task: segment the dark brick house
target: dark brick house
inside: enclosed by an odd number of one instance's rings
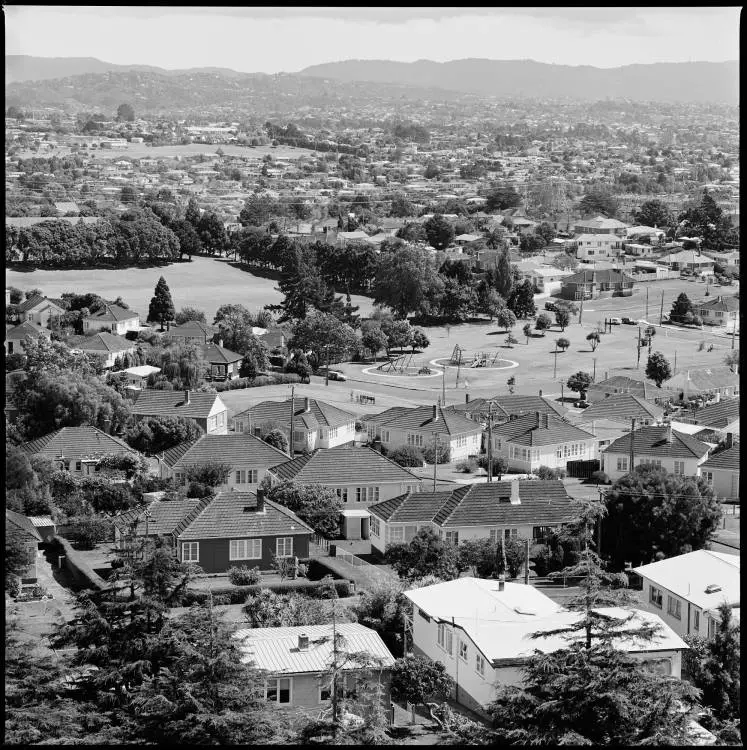
[[[580,300],[614,296],[628,296],[632,295],[635,279],[620,269],[585,269],[565,278],[561,283],[561,296],[566,299]]]

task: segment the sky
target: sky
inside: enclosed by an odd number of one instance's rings
[[[6,5],[6,53],[50,57],[94,57],[110,63],[153,65],[168,69],[211,66],[261,73],[296,72],[310,65],[349,59],[382,59],[409,62],[425,59],[441,62],[463,58],[528,59],[549,63],[609,67],[638,63],[737,60],[739,56],[739,7],[595,8],[454,8],[232,7],[56,6]]]

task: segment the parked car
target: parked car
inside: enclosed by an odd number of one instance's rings
[[[330,370],[328,376],[330,380],[340,381],[342,382],[346,381],[346,376],[342,372]]]
[[[613,317],[608,319],[611,326],[612,325],[621,325],[623,321],[618,317]]]
[[[629,317],[622,317],[622,320],[621,318],[623,324],[635,325],[639,322]]]
[[[583,409],[587,408],[591,405],[588,401],[584,400],[579,400],[575,402],[574,403],[574,407],[577,408]]]

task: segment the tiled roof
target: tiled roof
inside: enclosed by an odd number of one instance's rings
[[[688,387],[703,391],[707,391],[722,387],[739,386],[739,375],[734,373],[728,366],[716,366],[705,368],[692,368],[682,370],[667,381],[667,388],[676,389]]]
[[[25,300],[18,305],[18,312],[25,312],[34,308],[40,304],[46,301],[55,305],[63,309],[56,301],[37,294]]]
[[[6,509],[6,522],[11,524],[38,541],[42,541],[42,538],[38,531],[29,518],[19,513]]]
[[[650,382],[634,379],[627,376],[616,375],[601,381],[590,385],[587,391],[587,400],[599,400],[604,394],[631,393],[646,400],[663,399],[674,395],[674,390],[667,388],[661,388]],[[598,398],[595,394],[601,394]]]
[[[255,493],[249,492],[226,491],[220,493],[206,503],[197,513],[193,512],[187,520],[179,525],[176,533],[180,540],[223,539],[285,535],[290,536],[314,533],[312,529],[290,510],[271,501],[265,499],[263,512],[257,512],[257,498]]]
[[[209,363],[229,364],[242,360],[242,355],[231,351],[213,343],[209,343],[201,346],[201,350],[204,357]]]
[[[26,336],[30,336],[33,338],[37,338],[42,335],[50,338],[50,333],[48,330],[41,327],[28,321],[24,321],[18,325],[6,330],[6,340],[24,340]]]
[[[141,416],[178,416],[194,418],[207,418],[217,401],[225,409],[223,403],[216,394],[190,391],[189,396],[189,404],[185,404],[184,390],[172,391],[150,390],[146,389],[139,392],[138,396],[132,407],[132,413]]]
[[[101,352],[118,352],[127,351],[135,348],[136,343],[119,336],[106,332],[100,332],[92,336],[80,336],[72,337],[68,343],[71,348],[75,348],[86,352],[90,351]]]
[[[315,429],[319,425],[330,427],[342,426],[356,420],[356,416],[337,407],[315,399],[309,398],[309,411],[305,412],[305,397],[295,398],[294,420],[301,419],[303,424],[309,429]],[[240,413],[235,417],[250,416],[254,425],[269,421],[275,421],[281,424],[289,424],[291,399],[283,401],[264,401]]]
[[[694,420],[696,424],[718,428],[722,428],[739,418],[739,413],[740,397],[730,399],[723,399],[718,403],[706,407],[696,412]]]
[[[341,446],[325,450],[315,450],[313,453],[286,461],[271,468],[274,475],[280,479],[306,484],[327,484],[354,481],[358,483],[403,482],[421,482],[420,478],[384,456],[378,451],[365,447]]]
[[[635,456],[653,456],[671,458],[701,458],[708,452],[709,446],[690,436],[671,429],[672,443],[667,442],[667,434],[670,428],[666,426],[648,426],[637,430],[633,434],[633,451]],[[612,442],[604,452],[630,454],[631,432]]]
[[[199,465],[211,462],[229,463],[233,466],[255,464],[257,469],[276,465],[286,456],[282,452],[257,437],[247,433],[236,433],[223,435],[205,435],[190,444],[182,444],[165,452],[164,462],[172,468],[194,464]]]
[[[575,426],[564,420],[550,415],[530,414],[493,427],[493,434],[516,444],[530,446],[541,446],[557,444],[580,440],[587,440],[594,437],[592,433]],[[545,418],[547,422],[547,427],[543,426]]]
[[[385,420],[380,419],[382,415],[378,415],[376,423],[389,429],[411,430],[453,435],[480,431],[481,427],[470,420],[451,410],[436,406],[437,420],[433,419],[434,407],[427,405],[407,409]]]
[[[212,337],[217,330],[216,327],[207,324],[200,321],[189,321],[176,326],[172,326],[168,332],[166,332],[166,336],[185,337],[194,337],[203,336]]]
[[[539,396],[514,394],[516,395],[498,395],[491,398],[482,398],[474,399],[467,403],[453,406],[447,408],[459,412],[480,415],[487,415],[492,403],[495,420],[507,419],[513,416],[520,416],[538,411],[542,414],[549,414],[563,416],[567,415],[567,410],[560,405],[549,399]]]
[[[700,310],[707,310],[731,312],[738,312],[740,308],[739,300],[733,296],[722,297],[721,295],[714,298],[694,305],[696,307]]]
[[[139,317],[138,313],[132,310],[126,309],[114,304],[107,304],[104,308],[89,316],[89,320],[95,320],[98,322],[117,322]]]
[[[721,469],[725,469],[735,471],[739,471],[740,461],[740,446],[736,445],[731,448],[722,451],[713,455],[705,462],[701,466],[702,469],[710,469],[714,468]]]
[[[410,493],[369,506],[368,511],[387,522],[405,523],[432,522],[443,527],[487,526],[554,525],[570,522],[577,514],[561,480],[518,480],[520,504],[511,504],[510,499],[512,482],[508,481],[480,484],[462,485],[451,491]]]
[[[595,402],[582,413],[581,418],[584,423],[600,419],[629,423],[632,418],[639,420],[645,419],[658,421],[663,417],[664,411],[661,407],[655,405],[633,394],[627,393],[613,395]]]
[[[184,499],[162,500],[154,500],[145,508],[137,508],[122,514],[114,519],[114,525],[125,531],[137,518],[139,522],[136,528],[136,535],[145,535],[146,529],[145,517],[146,509],[150,514],[147,525],[149,535],[159,535],[171,534],[184,519],[200,505],[201,500],[196,498],[184,498]]]
[[[620,270],[616,269],[587,269],[576,273],[563,279],[561,284],[565,285],[575,283],[606,283],[635,282],[632,277]]]
[[[63,456],[67,459],[74,460],[96,457],[110,453],[119,454],[126,453],[137,455],[137,452],[123,441],[91,425],[72,427],[65,427],[29,442],[21,444],[20,448],[30,455],[40,454],[53,458]]]

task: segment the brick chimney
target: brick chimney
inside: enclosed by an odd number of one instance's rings
[[[256,492],[256,496],[257,500],[256,505],[257,512],[263,512],[265,507],[265,493],[263,489],[257,488]]]
[[[725,439],[725,447],[728,448],[732,448],[734,444],[734,434],[730,432],[726,434]]]
[[[666,438],[666,442],[671,445],[673,439],[672,434],[672,429],[671,422],[667,425]]]
[[[298,651],[307,651],[309,644],[309,638],[307,634],[301,633],[298,637]]]
[[[437,405],[433,405],[432,408],[432,421],[434,422],[438,421],[439,417],[438,413],[438,409]]]
[[[470,398],[469,394],[465,394],[465,403],[468,404],[469,404],[470,400]]]
[[[111,434],[111,419],[106,417],[103,421],[103,431],[107,434]]]
[[[185,389],[184,392],[184,401],[183,405],[189,405],[190,403],[190,393],[189,389]]]
[[[510,482],[510,504],[515,505],[521,504],[519,493],[519,480],[515,480]]]
[[[223,340],[224,339],[220,338],[218,340],[218,347],[223,348]]]
[[[308,413],[309,412],[311,411],[310,401],[309,397],[305,397],[304,400],[304,412]]]

